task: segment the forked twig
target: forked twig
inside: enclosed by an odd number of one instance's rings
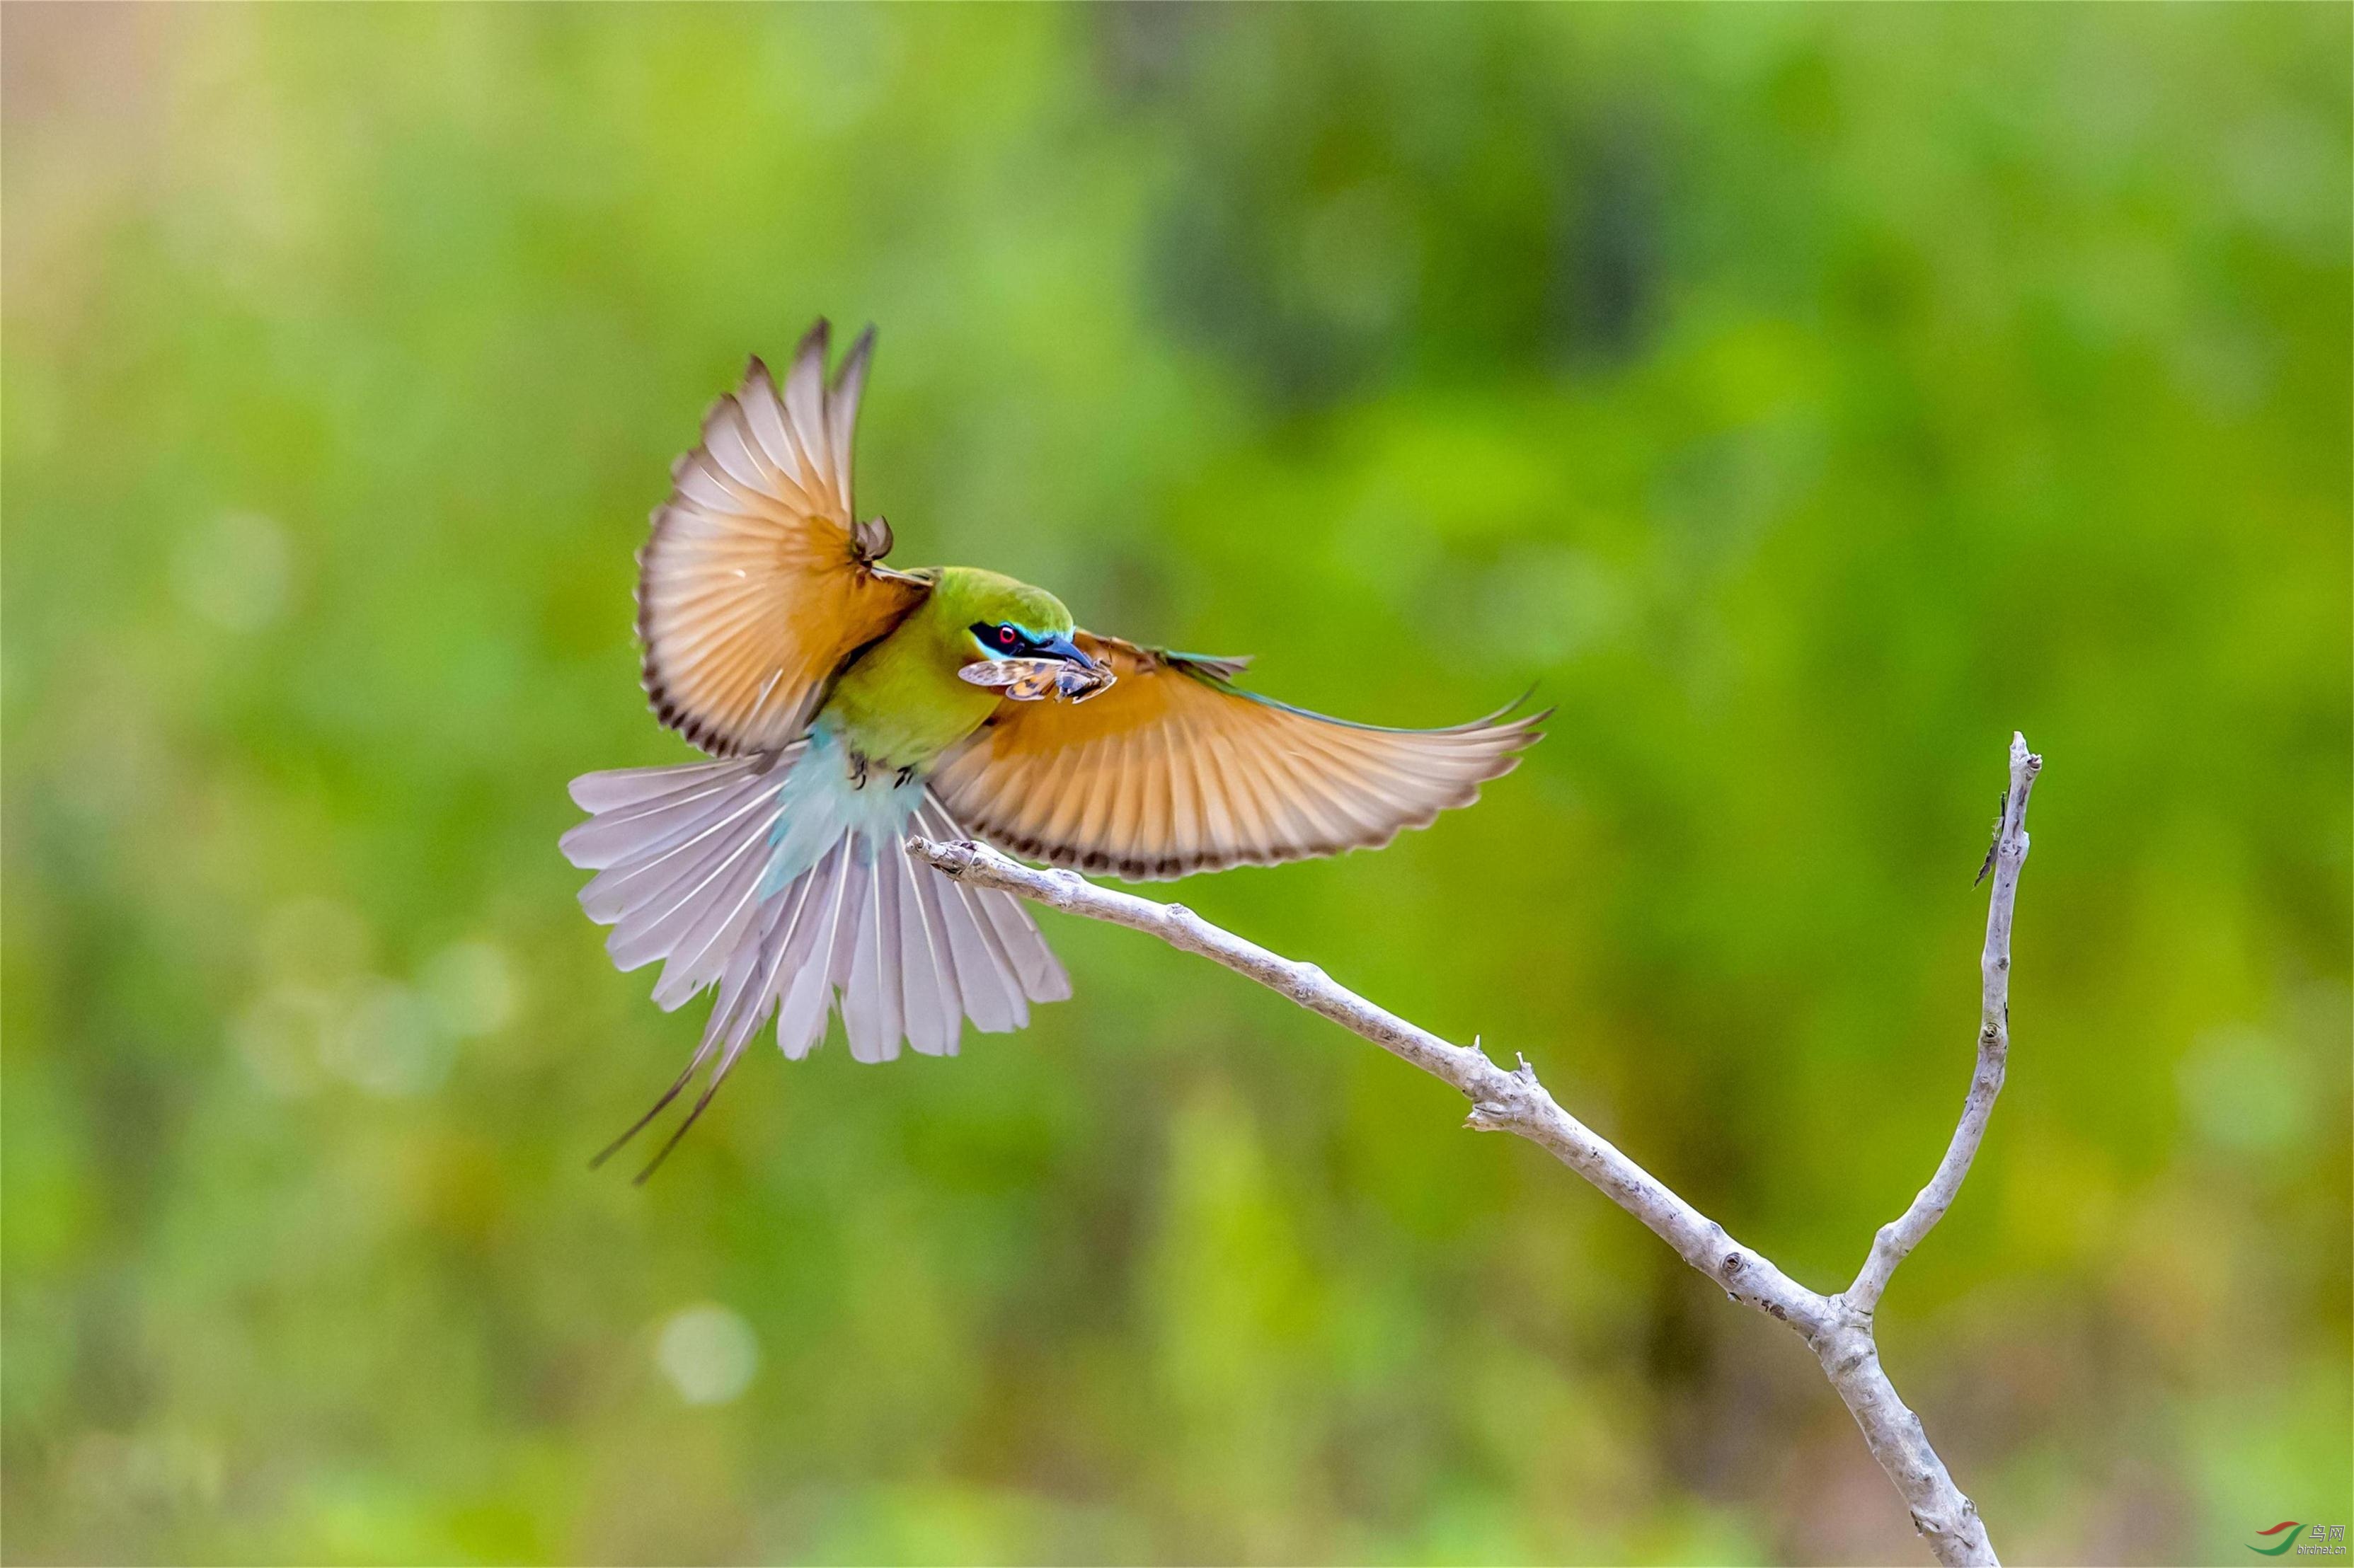
[[[2009,939],[2018,879],[2028,848],[2024,812],[2041,761],[2016,734],[2009,748],[2009,780],[1998,834],[1986,947],[1978,1067],[1957,1131],[1930,1182],[1902,1216],[1880,1231],[1856,1282],[1844,1293],[1821,1296],[1795,1282],[1557,1105],[1524,1057],[1507,1071],[1477,1048],[1455,1045],[1340,986],[1315,966],[1285,959],[1202,919],[1182,906],[1158,903],[1098,885],[1070,872],[1033,870],[977,843],[909,840],[907,852],[954,878],[1014,894],[1060,911],[1141,931],[1227,967],[1348,1029],[1456,1088],[1470,1101],[1469,1128],[1512,1132],[1544,1148],[1633,1215],[1737,1301],[1791,1327],[1812,1351],[1941,1563],[1989,1565],[1998,1562],[1976,1507],[1956,1486],[1916,1416],[1903,1402],[1880,1365],[1872,1313],[1894,1269],[1950,1207],[1984,1135],[2007,1059]]]

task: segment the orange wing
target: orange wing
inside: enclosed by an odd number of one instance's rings
[[[781,393],[760,360],[752,359],[740,389],[716,402],[704,422],[702,444],[674,464],[673,494],[654,514],[652,537],[639,556],[638,614],[644,687],[660,720],[707,752],[722,757],[775,749],[799,736],[847,657],[896,626],[928,592],[928,580],[873,566],[890,548],[890,529],[880,518],[854,524],[851,455],[854,419],[873,341],[872,329],[859,337],[830,387],[824,377],[830,328],[822,319],[800,344]]]
[[[1225,683],[1246,662],[1174,654],[1081,631],[1074,639],[1090,654],[1113,665],[1118,683],[1087,702],[1009,702],[932,777],[931,787],[959,822],[1009,852],[1085,871],[1110,871],[1131,880],[1162,879],[1242,863],[1266,864],[1385,843],[1402,829],[1427,825],[1440,810],[1470,803],[1481,783],[1512,768],[1544,714],[1426,731],[1373,728],[1334,720],[1239,692]]]

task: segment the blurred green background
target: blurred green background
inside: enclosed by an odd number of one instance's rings
[[[574,773],[684,758],[635,689],[631,556],[703,409],[754,350],[779,359],[816,313],[882,330],[861,439],[861,504],[894,520],[901,561],[986,563],[1055,588],[1087,623],[1183,647],[1258,654],[1257,685],[1345,716],[1446,724],[1537,685],[1552,736],[1480,805],[1371,856],[1201,879],[1177,896],[1452,1036],[1529,1054],[1564,1101],[1807,1284],[1834,1287],[1933,1165],[1968,1077],[1985,895],[1973,887],[2014,726],[2048,756],[2020,901],[2012,1079],[1972,1182],[1882,1311],[1889,1366],[2015,1561],[2231,1562],[2277,1520],[2349,1521],[2349,12],[2342,6],[1819,9],[54,9],[5,12],[5,1510],[12,1561],[1928,1561],[1812,1360],[1532,1148],[1464,1133],[1453,1095],[1267,993],[1136,936],[1047,916],[1078,996],[953,1061],[752,1058],[650,1189],[584,1165],[681,1065],[701,1026],[609,967],[557,846]]]

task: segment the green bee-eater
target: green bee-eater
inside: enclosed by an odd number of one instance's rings
[[[563,836],[567,856],[598,874],[580,895],[622,970],[665,960],[653,999],[671,1010],[716,982],[719,994],[696,1054],[640,1127],[717,1057],[689,1124],[772,1014],[787,1057],[806,1055],[838,1007],[856,1060],[955,1053],[965,1019],[985,1033],[1023,1027],[1031,1002],[1067,998],[1069,981],[1019,900],[954,882],[904,853],[905,837],[979,838],[1053,864],[1141,880],[1373,847],[1475,799],[1479,784],[1511,768],[1542,714],[1421,732],[1351,725],[1269,701],[1230,684],[1246,661],[1172,653],[1083,631],[1055,596],[984,569],[885,567],[890,528],[853,511],[851,441],[874,334],[862,334],[829,384],[827,324],[821,321],[801,343],[781,391],[759,360],[708,415],[641,553],[637,599],[644,688],[659,718],[717,761],[587,774],[570,790],[591,819]]]

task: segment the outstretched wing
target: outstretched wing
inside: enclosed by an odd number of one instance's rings
[[[660,720],[707,752],[723,757],[775,749],[801,735],[838,669],[855,651],[885,634],[922,600],[929,580],[875,567],[891,544],[887,524],[854,522],[851,454],[855,415],[873,342],[871,328],[856,341],[830,386],[824,377],[830,327],[822,319],[800,343],[781,392],[761,361],[753,358],[739,390],[718,400],[704,421],[702,444],[673,465],[672,496],[654,514],[652,537],[641,552],[637,598],[644,687]]]
[[[1428,824],[1440,810],[1470,803],[1481,783],[1512,768],[1544,714],[1426,731],[1384,729],[1337,721],[1238,691],[1226,683],[1245,662],[1165,652],[1081,631],[1075,641],[1117,673],[1117,683],[1087,702],[1008,702],[933,775],[932,789],[957,819],[1005,851],[1085,871],[1109,871],[1130,880],[1162,879],[1242,863],[1265,864],[1384,844],[1403,829]]]

